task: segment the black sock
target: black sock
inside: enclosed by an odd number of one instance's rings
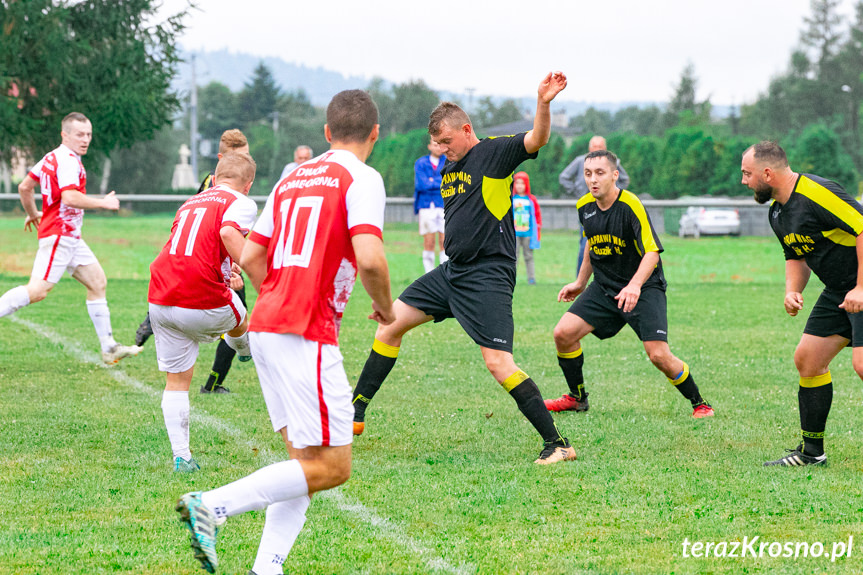
[[[355,410],[354,421],[363,422],[366,408],[396,363],[399,347],[390,346],[375,339],[369,356],[364,366],[354,391],[352,402]]]
[[[801,426],[804,448],[806,455],[819,456],[824,453],[824,434],[826,423],[832,403],[833,393],[832,377],[829,370],[825,375],[805,378],[800,377],[800,386],[798,392],[798,398]]]
[[[571,353],[564,353],[558,352],[558,361],[559,365],[562,370],[570,391],[570,395],[581,402],[585,397],[583,372],[584,358],[581,348],[575,352]]]
[[[502,386],[509,391],[510,395],[515,401],[519,409],[542,437],[545,443],[556,443],[567,444],[566,439],[562,437],[545,405],[539,389],[533,380],[524,372],[519,370],[503,382]]]
[[[227,344],[224,339],[220,339],[212,366],[210,375],[207,380],[205,387],[209,392],[216,386],[223,385],[236,353],[236,351]]]
[[[679,392],[695,406],[706,403],[701,396],[698,388],[689,370],[689,366],[684,361],[684,370],[674,379],[669,378],[669,382],[676,387]]]

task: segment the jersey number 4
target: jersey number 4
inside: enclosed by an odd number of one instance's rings
[[[194,211],[194,219],[186,241],[184,256],[191,256],[193,252],[195,242],[200,226],[202,220],[206,212],[206,208],[196,208]],[[179,220],[176,231],[172,238],[169,253],[175,255],[182,234],[190,211],[190,209],[184,209],[179,214]]]
[[[313,251],[324,198],[319,196],[304,196],[295,200],[287,199],[280,204],[280,214],[281,224],[272,264],[273,269],[293,266],[307,268],[310,263]],[[288,225],[288,217],[290,213],[290,222]],[[290,210],[293,202],[293,211]]]

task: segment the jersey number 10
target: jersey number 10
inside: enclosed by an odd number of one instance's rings
[[[276,269],[293,266],[307,268],[310,263],[313,251],[324,198],[319,196],[305,196],[294,199],[287,199],[280,204],[280,215],[281,223],[277,242],[273,257],[272,268]],[[300,219],[301,213],[305,218],[305,226]],[[302,228],[298,230],[298,219]],[[290,213],[290,223],[288,226],[288,217]],[[295,246],[301,240],[301,246]],[[296,247],[300,247],[298,251],[294,251]],[[293,202],[293,211],[290,210]]]

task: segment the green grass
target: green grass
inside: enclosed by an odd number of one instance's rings
[[[718,416],[709,421],[690,419],[688,405],[647,360],[641,345],[627,327],[612,340],[585,339],[585,372],[592,408],[587,414],[563,413],[555,419],[578,450],[579,461],[545,468],[531,464],[541,448],[537,435],[484,368],[479,351],[454,321],[420,327],[405,338],[399,361],[368,412],[366,433],[354,444],[354,474],[338,493],[315,496],[304,528],[284,568],[291,573],[856,573],[862,570],[863,440],[859,434],[861,390],[846,350],[832,365],[837,390],[828,427],[829,467],[816,469],[765,469],[760,465],[798,442],[797,377],[791,356],[806,319],[783,313],[784,266],[779,245],[771,238],[664,239],[671,349],[686,362]],[[173,476],[159,402],[163,382],[151,341],[142,354],[109,370],[79,359],[84,352],[95,356],[98,346],[85,308],[83,287],[65,277],[46,300],[0,322],[0,573],[79,574],[122,572],[155,574],[200,572],[171,506],[180,493],[222,485],[282,456],[284,448],[270,426],[252,364],[235,363],[227,384],[237,393],[226,396],[193,396],[192,447],[203,471],[191,476]],[[516,360],[537,382],[546,397],[556,397],[566,389],[554,352],[551,330],[567,306],[556,302],[557,291],[572,277],[577,239],[567,232],[549,232],[536,256],[538,286],[528,286],[521,268],[515,295]],[[87,217],[84,234],[109,276],[108,295],[116,338],[127,344],[146,311],[147,266],[168,236],[169,217]],[[846,541],[854,535],[852,555],[833,563],[823,558],[683,558],[683,541],[739,541],[757,536],[770,543]],[[0,218],[0,293],[26,281],[36,248],[34,236],[21,231],[22,218]],[[219,541],[220,573],[244,573],[252,566],[264,513],[251,513],[231,519]],[[376,325],[366,320],[370,300],[359,286],[347,310],[340,340],[348,376],[355,382],[367,355]],[[385,233],[395,295],[421,272],[420,241],[412,226],[397,226]],[[203,346],[192,391],[203,382],[215,350]],[[804,294],[810,310],[819,287],[816,281]],[[59,334],[70,344],[58,345],[38,330]]]

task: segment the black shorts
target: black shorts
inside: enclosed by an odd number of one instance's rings
[[[459,265],[449,260],[413,282],[399,297],[401,301],[434,317],[435,322],[454,317],[469,336],[480,346],[512,353],[514,328],[512,309],[512,300],[516,274],[516,263],[509,260],[487,260],[466,265]]]
[[[630,313],[624,313],[618,306],[618,302],[612,295],[608,295],[595,280],[587,288],[575,301],[568,311],[578,316],[594,328],[593,334],[601,340],[615,336],[625,324],[629,324],[641,341],[667,341],[667,307],[665,291],[659,288],[651,287],[643,290],[635,307]]]
[[[847,291],[837,291],[824,288],[810,314],[803,333],[819,337],[827,337],[833,335],[838,335],[851,341],[851,347],[863,347],[863,312],[849,313],[838,307],[844,300]]]

